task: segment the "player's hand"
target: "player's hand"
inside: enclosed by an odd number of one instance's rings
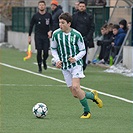
[[[52,36],[52,31],[49,31],[48,34],[48,38],[51,38]]]
[[[31,44],[31,36],[29,36],[28,39],[28,43]]]
[[[57,69],[58,68],[62,68],[62,61],[58,61],[56,64]]]
[[[111,45],[114,46],[114,42],[112,42]]]
[[[73,63],[77,60],[73,57],[69,57],[68,61],[69,60],[72,64]]]

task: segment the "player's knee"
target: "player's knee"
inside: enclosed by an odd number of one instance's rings
[[[77,95],[73,95],[74,98],[78,98]]]
[[[73,91],[75,95],[74,96],[76,99],[77,97],[78,92],[79,94],[79,87],[77,86],[73,86]]]
[[[77,92],[78,90],[78,86],[74,85],[72,87],[74,92]]]

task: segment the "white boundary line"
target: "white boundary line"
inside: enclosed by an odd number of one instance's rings
[[[53,85],[55,84],[51,85],[39,85],[27,84],[29,85],[25,84],[0,84],[0,86],[19,86],[28,87],[26,86],[30,87],[34,86],[38,87],[49,86],[47,87],[51,86],[49,87],[53,86],[62,87],[66,87],[66,85]]]
[[[0,62],[0,66],[1,65],[11,68],[22,71],[32,74],[43,77],[56,81],[61,83],[65,83],[65,81],[59,79],[49,76],[37,73],[33,72],[29,70],[24,69],[13,66],[3,63]],[[113,98],[118,99],[122,101],[124,101],[128,103],[132,103],[133,105],[133,101],[127,99],[117,96],[113,95],[98,91],[98,93],[103,95],[106,96]],[[82,86],[80,87],[86,90],[90,90],[89,91],[93,90],[93,89]]]

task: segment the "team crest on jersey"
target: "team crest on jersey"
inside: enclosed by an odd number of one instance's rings
[[[73,43],[74,37],[71,36],[71,38],[70,42]]]
[[[50,21],[49,17],[48,20],[46,17],[45,21],[46,19],[46,25],[49,25]]]

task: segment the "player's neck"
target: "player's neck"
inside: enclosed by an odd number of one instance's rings
[[[71,31],[71,27],[70,27],[63,32],[68,33]]]

